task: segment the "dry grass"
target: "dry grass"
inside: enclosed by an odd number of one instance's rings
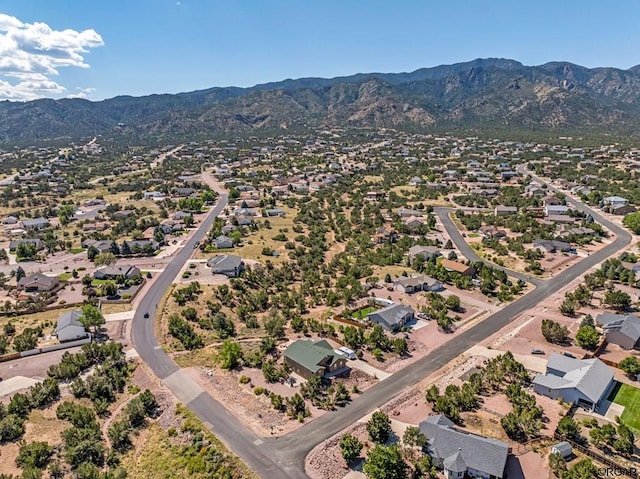
[[[183,455],[182,448],[177,441],[172,439],[167,432],[156,423],[153,423],[134,440],[134,449],[125,455],[122,459],[122,464],[127,471],[129,479],[180,479],[187,477],[198,479],[212,476],[204,472],[189,470],[189,458]],[[231,455],[222,443],[214,436],[205,430],[199,421],[189,413],[185,421],[197,424],[202,428],[206,438],[223,456],[223,460],[229,471],[229,478],[250,478],[254,479],[257,477],[236,457]]]
[[[282,206],[281,208],[285,211],[285,217],[278,217],[260,218],[255,221],[262,223],[267,219],[272,227],[269,229],[262,227],[243,239],[243,246],[233,250],[233,253],[247,259],[259,261],[263,263],[268,260],[275,264],[279,264],[288,261],[288,251],[285,247],[285,241],[277,241],[272,239],[277,235],[283,231],[288,241],[292,241],[298,234],[293,231],[294,219],[298,212],[294,209]],[[279,257],[262,255],[262,250],[266,247],[270,248],[279,253]]]
[[[132,310],[132,305],[129,303],[102,303],[102,311],[103,315],[116,313],[127,312]]]
[[[21,333],[27,327],[35,328],[48,322],[51,326],[50,330],[54,330],[57,318],[67,312],[78,308],[69,307],[69,308],[50,310],[26,315],[14,316],[0,316],[0,329],[7,323],[13,323],[16,330],[16,335]],[[49,334],[50,332],[45,326],[44,330],[44,334]]]

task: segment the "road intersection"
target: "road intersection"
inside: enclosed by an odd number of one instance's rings
[[[622,228],[575,200],[567,199],[576,208],[589,214],[615,235],[614,241],[550,279],[533,281],[536,288],[457,336],[456,340],[433,350],[430,354],[373,386],[346,407],[319,417],[298,429],[279,438],[261,438],[247,428],[199,385],[184,373],[163,350],[156,338],[153,323],[157,305],[191,255],[195,244],[205,236],[215,219],[226,206],[228,197],[222,193],[216,206],[211,210],[198,229],[155,281],[140,302],[133,320],[133,343],[140,357],[147,363],[154,373],[208,428],[261,477],[305,478],[305,458],[314,447],[400,394],[405,389],[418,383],[426,377],[442,368],[473,346],[481,342],[511,322],[520,314],[543,300],[629,244],[632,236]],[[436,212],[461,253],[473,260],[479,259],[464,240],[449,217],[450,209],[437,209]],[[142,317],[148,310],[150,319]],[[507,271],[511,276],[518,277],[514,272]],[[548,184],[549,190],[556,190]],[[524,280],[532,282],[527,276]]]

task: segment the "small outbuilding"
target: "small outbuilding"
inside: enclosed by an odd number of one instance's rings
[[[551,447],[551,454],[560,454],[563,458],[567,459],[567,458],[572,456],[573,452],[572,447],[567,441],[563,441],[556,444]]]

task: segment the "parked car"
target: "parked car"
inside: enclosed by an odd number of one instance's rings
[[[563,352],[562,354],[567,357],[572,358],[576,358],[576,356],[568,352]]]
[[[534,348],[534,349],[531,350],[531,354],[540,355],[546,353],[543,350]]]

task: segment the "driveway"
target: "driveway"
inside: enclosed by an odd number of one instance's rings
[[[378,369],[374,367],[368,363],[364,361],[358,359],[356,360],[352,360],[348,362],[348,366],[349,366],[353,369],[357,369],[362,371],[370,375],[375,377],[381,381],[391,376],[391,374]]]

